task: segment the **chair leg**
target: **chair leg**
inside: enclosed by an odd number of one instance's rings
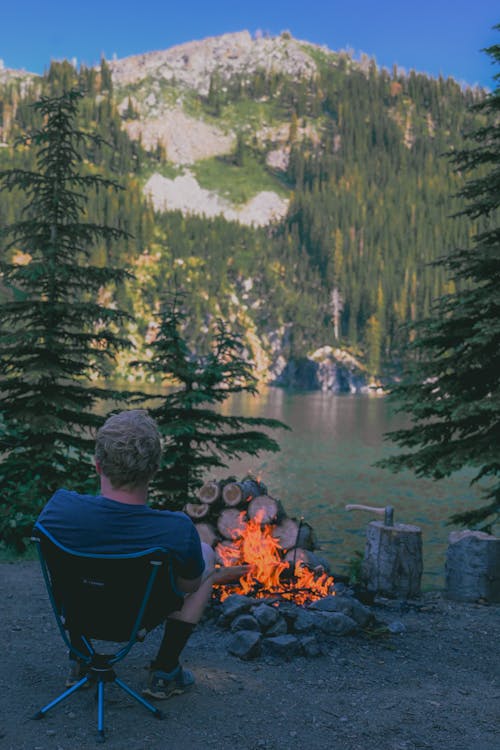
[[[104,681],[99,680],[97,684],[98,713],[98,731],[97,742],[102,743],[105,741],[104,724]]]
[[[89,681],[89,677],[85,676],[81,680],[71,687],[62,693],[56,698],[49,703],[38,711],[32,718],[36,720],[43,718],[48,711],[57,705],[62,701],[73,694]]]
[[[124,682],[118,678],[115,678],[114,682],[124,691],[147,709],[153,713],[157,719],[165,719],[165,714],[160,710],[145,699],[128,685]]]

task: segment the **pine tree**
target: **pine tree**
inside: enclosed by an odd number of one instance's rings
[[[152,503],[158,507],[181,509],[185,503],[194,500],[196,489],[202,484],[205,471],[215,467],[226,467],[225,460],[246,454],[254,456],[263,451],[279,451],[277,441],[255,427],[286,428],[283,423],[269,418],[234,416],[220,413],[212,407],[223,403],[232,394],[257,392],[256,380],[252,373],[252,364],[242,357],[243,345],[238,337],[230,333],[223,321],[218,319],[209,353],[205,356],[194,355],[181,332],[188,317],[180,308],[176,298],[165,303],[159,317],[159,333],[152,345],[153,356],[150,361],[137,363],[176,389],[164,397],[161,405],[151,410],[165,441],[162,465],[152,484]]]
[[[96,242],[123,239],[127,234],[119,229],[86,221],[87,191],[117,189],[119,185],[96,174],[84,174],[79,148],[88,136],[74,127],[80,93],[74,89],[57,97],[43,98],[33,107],[43,121],[41,127],[22,139],[22,144],[36,152],[36,170],[12,169],[0,173],[0,185],[3,191],[20,190],[28,200],[20,220],[4,228],[0,236],[8,237],[0,267],[4,292],[0,306],[0,483],[2,490],[0,513],[0,532],[6,540],[22,546],[22,538],[46,498],[62,484],[81,489],[93,474],[90,459],[93,443],[89,431],[99,420],[94,411],[95,403],[119,395],[92,382],[110,374],[114,351],[129,344],[118,332],[126,314],[99,303],[100,289],[123,280],[129,274],[117,268],[92,266],[89,262],[92,247]]]
[[[379,464],[396,471],[409,467],[419,475],[440,479],[466,466],[474,467],[476,472],[472,481],[486,480],[486,502],[481,507],[451,516],[452,522],[480,527],[491,532],[500,515],[500,230],[498,223],[500,204],[500,85],[476,107],[488,118],[486,124],[475,132],[474,145],[453,155],[453,160],[458,169],[477,175],[467,182],[462,193],[469,201],[462,213],[473,220],[482,220],[481,230],[475,235],[473,248],[460,248],[440,260],[437,265],[447,270],[456,285],[455,291],[438,299],[430,317],[416,326],[416,338],[411,347],[417,356],[408,367],[403,382],[392,390],[391,398],[398,404],[398,410],[411,413],[413,421],[412,427],[388,433],[390,439],[410,451],[387,459]],[[496,62],[500,63],[500,44],[486,50]],[[500,72],[493,77],[500,83]]]

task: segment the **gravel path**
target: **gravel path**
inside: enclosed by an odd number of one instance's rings
[[[500,659],[498,640],[500,605],[450,603],[434,592],[413,603],[381,602],[373,611],[382,622],[400,621],[405,628],[401,634],[372,638],[364,634],[338,638],[325,655],[312,659],[299,658],[291,662],[265,660],[243,662],[227,654],[227,634],[208,621],[199,627],[186,649],[184,662],[197,674],[197,685],[191,693],[172,699],[165,704],[166,720],[159,723],[114,686],[108,689],[106,705],[107,749],[112,750],[303,750],[496,750],[500,749]],[[2,637],[0,747],[9,750],[82,750],[95,749],[95,691],[83,691],[54,709],[39,723],[29,717],[63,689],[67,663],[65,651],[51,613],[37,562],[0,563],[3,604],[0,615]],[[118,670],[123,679],[139,689],[146,677],[145,666],[155,651],[161,633],[156,632],[134,649]]]

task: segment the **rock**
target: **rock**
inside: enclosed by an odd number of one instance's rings
[[[357,623],[351,618],[341,613],[333,612],[318,612],[316,616],[316,624],[319,630],[329,635],[346,635],[355,632],[358,628]]]
[[[233,594],[228,597],[222,604],[221,609],[221,614],[217,623],[223,627],[228,626],[235,617],[250,610],[252,603],[250,599],[243,595]]]
[[[232,631],[245,630],[252,631],[256,631],[260,632],[261,628],[256,618],[249,614],[244,613],[234,618],[230,626]]]
[[[319,390],[337,393],[365,393],[369,390],[367,373],[361,363],[346,351],[328,346],[324,346],[317,350],[307,357],[288,361],[284,367],[280,365],[278,369],[273,371],[275,378],[271,383],[275,385],[303,390]]]
[[[232,637],[228,645],[228,651],[232,654],[244,660],[249,660],[258,656],[261,651],[262,636],[260,632],[245,630],[240,630]]]
[[[327,597],[312,603],[311,608],[319,611],[340,612],[355,620],[361,627],[365,627],[373,618],[371,611],[356,599],[348,596],[337,595]]]
[[[252,609],[252,614],[259,624],[262,630],[265,631],[270,627],[276,623],[280,615],[279,609],[265,604],[260,604]]]
[[[406,631],[406,627],[403,622],[398,621],[394,621],[390,623],[387,626],[388,631],[392,634],[400,634]]]
[[[298,615],[293,624],[293,631],[299,633],[304,632],[308,632],[314,629],[316,624],[316,618],[314,614],[306,610],[302,610]]]
[[[319,643],[314,635],[304,635],[299,637],[299,642],[302,650],[305,656],[310,657],[315,657],[321,655],[322,651]]]
[[[300,653],[301,647],[300,641],[294,635],[281,635],[277,637],[265,638],[262,643],[263,651],[266,655],[283,657],[289,660]]]
[[[266,632],[266,636],[272,637],[277,636],[285,635],[288,631],[288,627],[285,618],[279,617],[276,621]]]

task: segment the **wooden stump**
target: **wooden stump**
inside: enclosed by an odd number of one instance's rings
[[[413,598],[420,595],[420,586],[423,567],[422,558],[422,536],[421,529],[417,526],[402,524],[387,526],[379,521],[373,521],[367,526],[365,552],[362,567],[362,575],[367,589],[385,596],[397,598]]]
[[[492,602],[500,602],[500,538],[478,531],[465,530],[450,533],[446,560],[446,594],[449,599],[460,601],[475,601],[482,599]]]

